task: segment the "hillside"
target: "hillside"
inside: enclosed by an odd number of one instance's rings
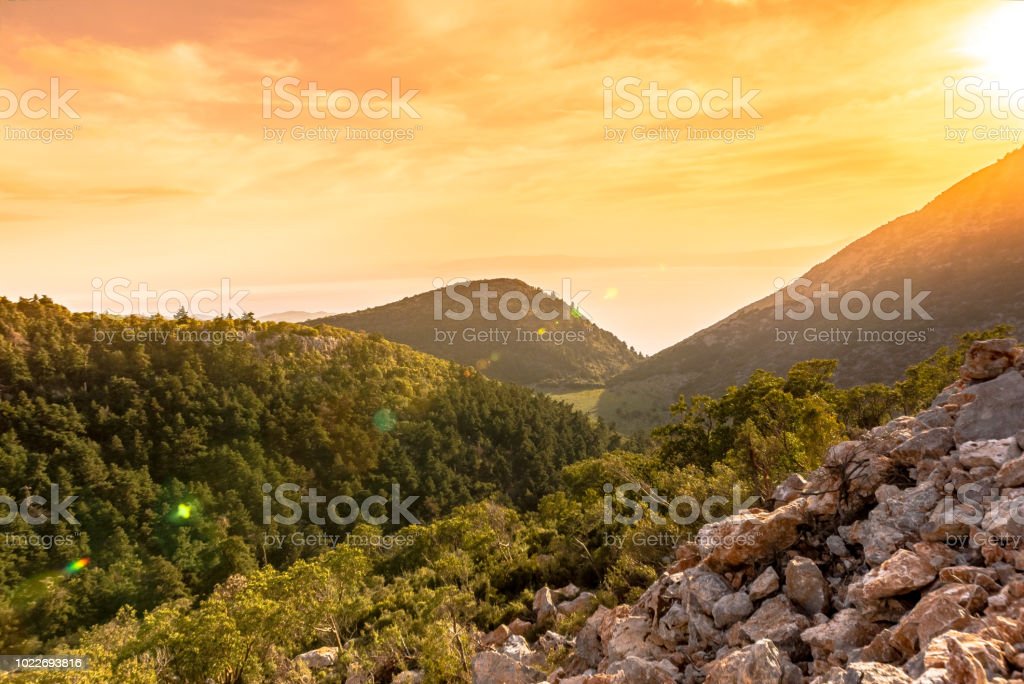
[[[904,416],[829,449],[822,466],[804,478],[794,474],[778,487],[767,506],[711,520],[676,550],[676,562],[633,603],[606,608],[590,600],[591,615],[573,639],[549,631],[531,644],[506,627],[473,659],[473,683],[527,684],[544,681],[565,684],[785,684],[805,682],[812,684],[980,684],[1021,680],[1024,669],[1024,523],[1020,517],[1024,499],[1024,350],[1012,340],[989,340],[972,346],[960,380],[944,390],[927,410],[912,417]],[[552,614],[578,609],[579,601],[555,603],[559,593],[543,587],[534,603],[537,625],[550,624]],[[536,669],[555,645],[570,649],[558,670],[547,674]]]
[[[487,377],[543,390],[568,390],[601,386],[611,377],[631,367],[640,360],[640,356],[612,334],[563,306],[561,298],[538,299],[537,311],[529,310],[519,319],[518,302],[509,299],[508,309],[518,320],[502,315],[497,304],[502,298],[523,296],[531,301],[543,291],[519,280],[509,279],[468,281],[455,287],[456,295],[468,297],[484,285],[495,294],[488,309],[493,317],[487,318],[481,306],[475,306],[464,321],[444,317],[449,310],[461,315],[462,303],[438,290],[423,293],[389,304],[357,312],[309,320],[310,325],[327,324],[351,330],[375,333],[423,352],[476,368]],[[440,318],[434,306],[441,301]],[[554,315],[549,321],[541,318]]]
[[[266,506],[288,513],[271,489],[293,485],[292,502],[301,496],[352,497],[414,498],[411,516],[425,523],[460,506],[491,498],[515,508],[529,508],[557,488],[562,467],[615,446],[611,432],[561,403],[520,387],[493,382],[468,369],[386,341],[342,330],[222,319],[207,322],[72,313],[46,298],[13,302],[0,297],[0,497],[23,502],[30,496],[72,498],[71,518],[52,516],[42,523],[8,516],[9,505],[1,508],[0,585],[0,653],[28,653],[88,625],[111,619],[122,605],[145,610],[168,600],[203,595],[234,573],[248,573],[263,565],[282,567],[322,551],[324,543],[353,529],[345,508],[325,523],[312,504],[296,522],[269,521]],[[62,580],[61,567],[89,558],[88,578],[67,593],[48,590]],[[411,520],[391,514],[379,534]]]
[[[856,241],[803,276],[814,285],[798,292],[806,296],[825,283],[843,296],[858,289],[872,299],[886,290],[900,293],[898,302],[884,302],[883,311],[902,310],[903,301],[931,292],[919,305],[934,320],[928,320],[911,310],[912,320],[883,321],[871,313],[861,321],[839,315],[839,320],[827,320],[819,306],[808,320],[777,319],[774,294],[763,298],[718,323],[645,360],[611,380],[598,405],[598,414],[622,428],[640,429],[666,422],[668,407],[682,394],[720,394],[728,386],[742,382],[757,368],[781,373],[798,361],[811,358],[838,358],[837,383],[842,386],[895,380],[906,367],[926,357],[946,341],[967,330],[984,329],[1003,322],[1018,327],[1024,325],[1024,209],[1019,193],[1024,177],[1024,150],[1019,150],[950,188],[921,210],[895,220]],[[787,294],[783,311],[797,313],[804,309]],[[907,279],[911,282],[912,297],[903,297]],[[851,301],[851,311],[856,313],[859,305]],[[804,336],[823,334],[817,341]],[[883,341],[871,340],[876,333]]]

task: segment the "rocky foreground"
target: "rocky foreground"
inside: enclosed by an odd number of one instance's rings
[[[533,644],[527,643],[528,622],[504,626],[489,635],[472,662],[474,681],[485,684],[545,681],[538,667],[555,648],[570,648],[570,658],[546,680],[563,684],[633,683],[882,684],[905,682],[963,684],[1024,680],[1024,351],[1015,340],[991,340],[973,345],[958,382],[944,390],[926,412],[892,421],[860,439],[831,447],[822,466],[806,479],[793,475],[774,492],[773,510],[750,510],[704,527],[695,542],[677,549],[678,563],[647,590],[637,604],[607,609],[573,587],[538,592],[534,607],[540,625],[559,612],[594,611],[574,640],[549,631]]]

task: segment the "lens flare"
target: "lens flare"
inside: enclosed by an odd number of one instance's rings
[[[186,503],[178,503],[176,510],[171,517],[176,520],[182,521],[190,519],[192,512],[192,506]]]
[[[72,575],[78,573],[91,563],[89,558],[81,558],[67,565],[64,569],[64,575]]]

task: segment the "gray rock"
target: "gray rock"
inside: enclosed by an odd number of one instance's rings
[[[737,622],[751,615],[754,610],[754,606],[748,594],[744,592],[738,592],[721,597],[713,606],[712,615],[717,629],[725,629]]]
[[[780,587],[780,578],[774,567],[769,566],[750,584],[748,594],[752,600],[757,601],[776,593]]]
[[[810,616],[823,612],[829,601],[829,586],[820,570],[814,562],[804,557],[795,557],[788,564],[785,571],[785,594],[805,615]]]
[[[898,446],[889,455],[894,462],[902,465],[911,466],[917,465],[922,459],[936,459],[948,454],[955,446],[953,427],[939,427],[920,432]]]
[[[1024,429],[1024,379],[1019,372],[1007,372],[995,379],[970,387],[966,392],[975,398],[961,409],[955,425],[955,437],[957,444],[973,441],[1011,438]]]

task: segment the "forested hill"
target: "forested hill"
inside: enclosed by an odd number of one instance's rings
[[[14,619],[4,598],[36,577],[85,556],[90,559],[89,582],[71,597],[52,593],[17,619],[30,620],[45,638],[108,618],[124,603],[147,609],[168,599],[203,593],[234,573],[250,571],[263,562],[284,566],[303,552],[293,547],[267,548],[261,544],[269,530],[263,523],[264,484],[294,483],[327,496],[389,494],[396,483],[404,496],[418,496],[412,513],[425,522],[459,505],[491,497],[526,508],[557,487],[561,467],[614,446],[611,432],[564,405],[525,389],[488,380],[474,371],[371,336],[330,328],[239,320],[199,321],[112,317],[73,313],[44,297],[15,302],[0,298],[0,495],[20,501],[29,494],[48,496],[55,482],[62,497],[76,496],[71,510],[80,524],[29,526],[20,519],[0,529],[3,534],[69,535],[74,543],[51,549],[0,543],[0,619]]]

